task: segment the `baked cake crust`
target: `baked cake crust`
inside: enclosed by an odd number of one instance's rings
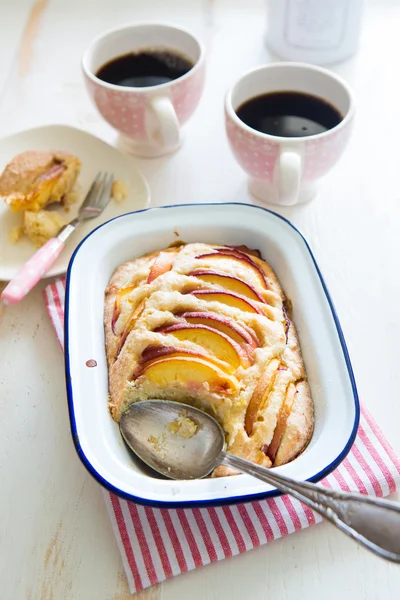
[[[113,274],[106,290],[104,323],[109,377],[109,407],[112,417],[118,422],[122,413],[131,403],[148,398],[168,399],[192,404],[214,416],[225,430],[227,451],[267,467],[281,465],[294,459],[307,445],[312,434],[314,421],[313,406],[296,331],[289,314],[288,303],[273,270],[256,252],[245,247],[233,247],[195,243],[170,248],[135,259],[119,266]],[[225,467],[218,467],[213,476],[227,475],[232,472]]]

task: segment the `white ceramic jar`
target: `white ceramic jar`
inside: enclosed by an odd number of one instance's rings
[[[267,43],[271,50],[283,59],[321,64],[333,63],[350,57],[357,49],[364,5],[364,0],[267,0],[268,13],[267,18]]]

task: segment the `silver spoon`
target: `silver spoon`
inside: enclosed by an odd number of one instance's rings
[[[149,466],[161,474],[173,479],[183,480],[202,478],[208,475],[219,465],[229,466],[263,481],[296,498],[324,517],[353,539],[380,556],[394,562],[400,563],[400,504],[355,493],[348,493],[333,491],[311,483],[296,481],[224,451],[225,442],[223,430],[214,418],[191,406],[165,400],[147,400],[133,404],[123,413],[120,423],[121,434],[130,448]],[[195,434],[188,439],[175,430],[182,415],[192,420],[196,426]]]

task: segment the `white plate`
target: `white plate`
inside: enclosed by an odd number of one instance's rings
[[[72,127],[61,125],[50,125],[19,132],[0,140],[0,173],[12,158],[23,151],[37,149],[56,149],[71,152],[82,160],[82,168],[78,180],[80,187],[79,200],[64,217],[71,221],[77,214],[79,207],[93,179],[98,171],[112,172],[116,178],[124,182],[128,189],[128,197],[119,203],[112,199],[100,217],[83,223],[69,238],[63,251],[46,276],[58,275],[66,271],[72,254],[78,243],[92,230],[102,223],[118,215],[147,207],[150,200],[150,192],[147,184],[135,165],[132,159],[89,133]],[[7,237],[12,227],[21,224],[21,215],[13,212],[1,201],[0,206],[0,280],[11,280],[18,271],[36,250],[26,236],[13,245]]]
[[[347,454],[355,437],[359,418],[359,408],[356,387],[342,332],[320,272],[305,239],[290,223],[278,215],[259,207],[242,204],[206,204],[156,208],[123,216],[107,223],[90,234],[73,255],[67,276],[65,348],[67,389],[73,438],[81,460],[102,485],[121,496],[141,503],[169,507],[173,506],[233,503],[278,494],[275,489],[247,475],[190,481],[163,480],[148,476],[133,459],[122,441],[118,426],[111,418],[107,409],[108,392],[103,323],[104,290],[114,269],[123,262],[151,251],[164,248],[176,239],[175,230],[185,242],[202,242],[235,245],[245,244],[260,250],[264,258],[272,265],[293,305],[293,315],[298,331],[315,407],[315,430],[308,448],[294,461],[276,470],[295,479],[317,481],[334,469]],[[88,368],[85,364],[90,358],[97,361],[97,368]]]

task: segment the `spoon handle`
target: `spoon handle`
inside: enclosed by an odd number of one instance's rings
[[[349,536],[378,555],[396,563],[400,563],[400,504],[385,500],[354,493],[348,493],[335,491],[307,482],[298,482],[243,459],[222,451],[218,460],[219,464],[232,467],[274,486],[283,493],[289,494],[305,504],[324,517]]]

